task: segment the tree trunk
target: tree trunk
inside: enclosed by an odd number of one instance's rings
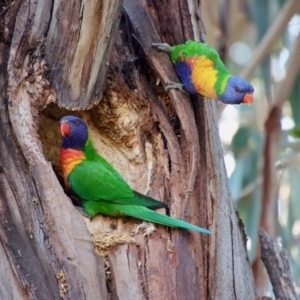
[[[193,1],[157,1],[125,0],[121,14],[121,1],[54,1],[46,0],[34,2],[25,0],[14,2],[0,9],[0,121],[1,125],[0,156],[0,198],[1,220],[0,241],[1,265],[0,297],[7,299],[108,299],[226,299],[255,299],[252,274],[247,255],[243,229],[235,212],[228,185],[216,120],[215,103],[199,97],[190,98],[178,91],[170,90],[169,95],[162,89],[168,80],[178,80],[168,55],[151,48],[151,43],[163,41],[173,45],[205,35],[201,20],[201,8]],[[72,114],[63,108],[73,110],[87,121],[97,150],[117,168],[134,189],[168,203],[172,215],[212,230],[212,236],[157,226],[157,230],[149,235],[137,229],[144,227],[148,230],[150,225],[137,226],[142,222],[128,218],[120,219],[98,216],[91,221],[82,218],[64,193],[59,181],[61,174],[58,156],[60,144],[58,121],[63,115]]]

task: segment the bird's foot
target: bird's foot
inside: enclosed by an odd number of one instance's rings
[[[152,47],[153,47],[161,51],[168,52],[168,53],[172,51],[172,47],[169,44],[165,43],[152,43]]]
[[[185,90],[184,85],[184,84],[176,82],[170,81],[165,88],[165,90],[167,93],[169,89],[178,89],[182,92],[186,94],[187,94],[189,93]]]
[[[92,221],[92,217],[88,214],[86,213],[82,207],[76,206],[75,205],[76,210],[84,217],[89,219],[89,221]]]
[[[149,226],[144,230],[144,234],[143,235],[148,238],[150,234],[151,234],[155,231],[157,230],[155,226],[151,223],[149,223]]]
[[[137,226],[135,230],[135,234],[137,234],[138,233],[140,229],[144,231],[144,237],[149,237],[149,235],[155,231],[156,231],[156,228],[152,223],[144,221],[142,223]]]

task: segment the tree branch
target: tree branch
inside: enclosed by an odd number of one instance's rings
[[[281,113],[281,108],[275,106],[271,111],[265,124],[265,139],[263,157],[264,155],[262,198],[262,204],[260,220],[260,227],[264,228],[271,236],[276,236],[276,218],[274,217],[276,214],[276,203],[277,183],[277,179],[275,166],[275,162],[278,156],[278,143],[281,127],[280,123]],[[267,274],[261,271],[260,250],[259,242],[256,247],[256,257],[252,264],[253,272],[257,288],[258,294],[264,293],[263,292],[267,283]]]
[[[265,123],[266,135],[264,149],[263,187],[262,206],[262,211],[260,219],[260,225],[266,232],[272,236],[275,236],[276,232],[275,217],[275,212],[277,188],[277,180],[275,163],[278,156],[278,146],[281,127],[280,128],[281,108],[286,100],[290,92],[298,72],[300,64],[300,59],[299,55],[300,49],[300,37],[298,36],[291,56],[287,68],[287,75],[280,85],[276,94],[274,102],[275,102],[269,113],[268,117]],[[263,276],[260,271],[259,244],[257,244],[256,258],[253,263],[253,267],[254,277],[258,286],[259,286],[263,289],[263,281],[261,276]]]
[[[273,288],[276,299],[285,300],[300,300],[296,293],[290,269],[287,255],[286,250],[282,249],[279,244],[276,240],[271,238],[263,229],[259,229],[258,232],[261,244],[261,258],[266,268],[270,278]]]

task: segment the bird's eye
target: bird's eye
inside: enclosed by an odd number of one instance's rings
[[[74,123],[78,126],[80,125],[80,121],[78,120]]]
[[[234,87],[235,92],[240,92],[239,88],[238,87]]]

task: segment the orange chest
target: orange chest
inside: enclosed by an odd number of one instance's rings
[[[85,155],[84,155],[83,151],[70,149],[64,149],[62,148],[60,152],[60,160],[62,168],[64,180],[67,182],[67,179],[70,173],[74,168],[76,166],[80,163],[85,159]]]

